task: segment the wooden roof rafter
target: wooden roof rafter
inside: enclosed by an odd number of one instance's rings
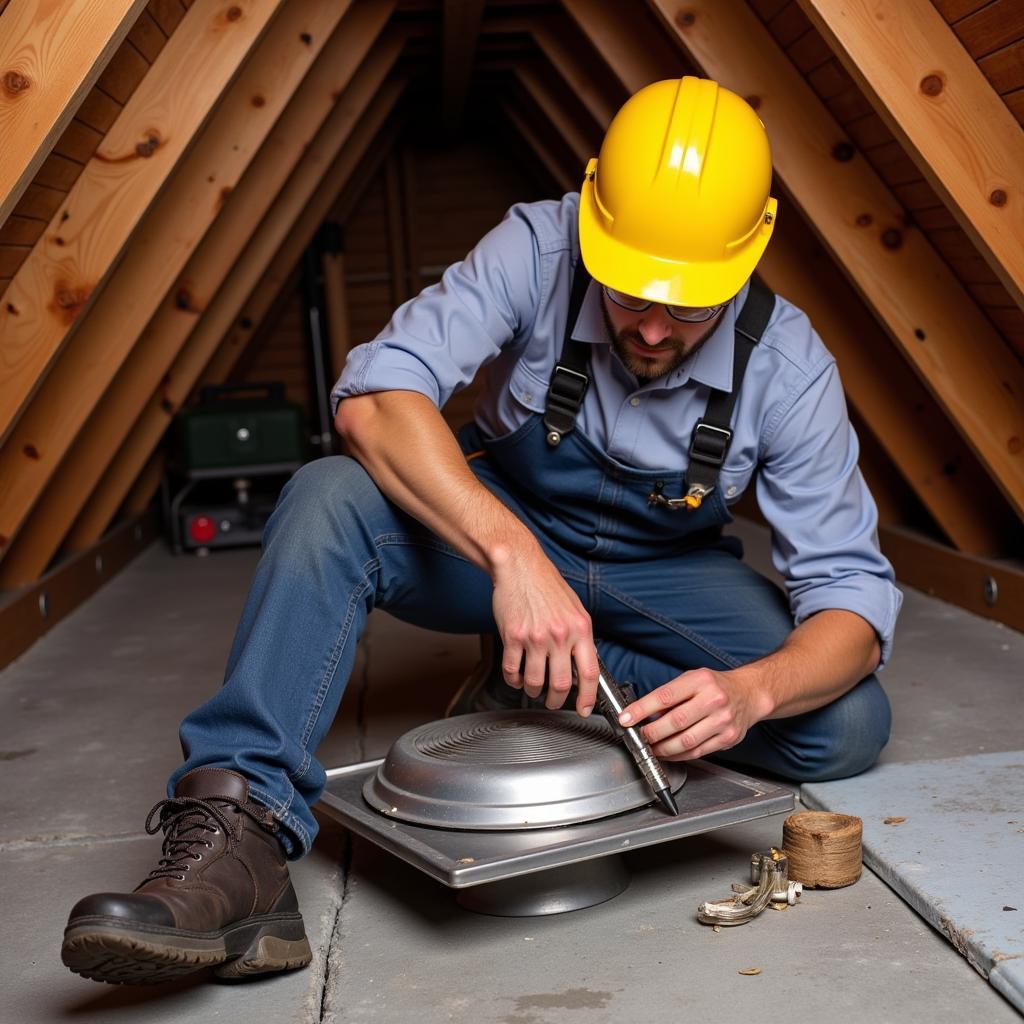
[[[1024,132],[930,0],[902,0],[897,4],[866,0],[799,0],[801,6],[870,100],[873,106],[947,205],[1020,307],[1024,306]]]
[[[445,133],[451,136],[456,132],[461,121],[469,87],[485,5],[484,0],[441,0],[442,14],[442,123]]]
[[[242,0],[228,9],[220,0],[196,0],[89,162],[5,292],[0,311],[0,442],[6,438],[51,364],[114,267],[132,233],[230,82],[284,0]],[[22,442],[24,467],[40,450],[29,437]]]
[[[551,18],[531,18],[506,16],[485,21],[485,30],[498,34],[519,33],[531,36],[537,49],[587,109],[596,124],[602,128],[609,123],[619,104],[627,98],[623,89],[622,95],[610,100],[608,96],[609,89],[594,81],[582,65],[577,52],[566,38],[561,26]]]
[[[151,258],[181,268],[179,278],[159,304],[155,315],[141,333],[88,420],[79,428],[58,470],[49,481],[0,566],[0,587],[22,586],[43,571],[119,445],[136,420],[146,399],[166,386],[166,374],[177,353],[182,350],[242,252],[259,227],[276,196],[291,187],[292,176],[301,182],[317,171],[321,132],[332,141],[348,120],[361,111],[384,80],[401,51],[403,37],[393,34],[370,53],[393,8],[392,0],[369,0],[350,11],[324,46],[319,59],[297,89],[294,98],[268,135],[243,177],[236,184],[229,202],[218,211],[214,226],[182,269],[179,251],[167,252],[172,235],[164,229],[153,232]],[[332,9],[314,0],[303,0],[318,17]],[[214,139],[228,148],[233,138],[214,127]],[[206,159],[197,166],[213,166]]]
[[[245,346],[228,344],[232,328],[243,314],[253,325],[258,323],[275,297],[274,274],[289,274],[341,190],[366,158],[367,148],[382,129],[406,85],[394,79],[374,89],[368,106],[339,107],[339,118],[334,120],[334,134],[323,132],[323,153],[317,156],[315,172],[290,178],[286,194],[281,195],[238,261],[228,282],[222,287],[176,359],[162,391],[151,398],[83,508],[66,540],[69,551],[83,550],[102,537],[165,434],[173,413],[185,402],[200,377],[206,382],[222,381]]]
[[[324,5],[315,0],[298,0],[284,9],[276,24],[279,31],[266,37],[226,91],[216,111],[128,243],[123,258],[0,451],[0,473],[10,472],[14,483],[0,497],[0,535],[14,539],[35,502],[57,470],[69,446],[79,441],[82,428],[100,405],[96,422],[103,420],[116,430],[118,421],[101,403],[107,388],[136,345],[153,315],[163,305],[191,324],[203,290],[203,277],[190,284],[176,280],[231,196],[346,10],[347,5]],[[377,32],[391,11],[390,0],[371,0],[352,15],[358,20],[377,17]],[[343,61],[338,72],[327,71],[327,80],[336,83],[321,96],[325,114],[333,102],[332,88],[340,88],[353,69]],[[299,159],[307,138],[298,136],[275,157],[278,162]],[[71,476],[87,473],[87,464],[81,464]],[[26,460],[24,452],[30,445],[37,457]],[[0,581],[11,572],[0,563]]]
[[[62,5],[41,6],[33,0],[14,0],[0,13],[0,138],[4,138],[4,160],[0,162],[0,222],[2,226],[119,45],[128,34],[145,5],[146,0],[86,0],[69,9]]]

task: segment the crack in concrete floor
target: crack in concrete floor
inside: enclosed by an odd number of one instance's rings
[[[338,977],[343,960],[342,943],[342,921],[345,906],[351,896],[351,877],[354,847],[351,835],[346,833],[341,856],[340,869],[341,895],[334,908],[333,920],[321,957],[314,961],[317,971],[310,988],[319,992],[319,999],[315,1004],[316,1016],[307,1016],[307,1024],[337,1024],[340,1011],[333,1006],[332,981]],[[362,665],[358,672],[353,672],[346,689],[356,688],[355,741],[357,762],[366,760],[367,722],[367,704],[372,643],[368,634],[362,639]]]

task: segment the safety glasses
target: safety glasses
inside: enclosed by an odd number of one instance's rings
[[[689,323],[702,323],[711,319],[723,308],[723,304],[710,307],[697,308],[665,304],[665,308],[669,316],[678,321]],[[617,305],[632,312],[642,312],[650,308],[654,302],[641,298],[604,286],[603,291],[611,301]]]

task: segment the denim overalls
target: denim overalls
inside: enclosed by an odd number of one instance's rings
[[[229,657],[223,688],[182,722],[181,736],[186,762],[169,780],[169,794],[180,776],[200,764],[237,770],[249,780],[252,797],[271,808],[283,826],[281,838],[292,857],[308,851],[318,827],[310,810],[327,780],[314,752],[334,718],[354,663],[357,641],[374,606],[417,625],[448,632],[494,633],[491,578],[387,499],[357,462],[342,455],[310,462],[290,480],[266,529],[263,551]],[[776,650],[794,626],[784,594],[742,562],[739,542],[720,533],[731,518],[717,487],[695,509],[668,508],[664,502],[687,492],[686,474],[634,469],[603,454],[580,430],[569,430],[552,446],[544,416],[537,413],[507,436],[484,441],[474,426],[460,432],[459,441],[477,478],[526,523],[591,615],[603,658],[613,674],[645,694],[690,668],[732,669]],[[889,735],[889,704],[873,675],[831,705],[799,716],[759,723],[723,759],[802,781],[850,776],[873,763]],[[421,666],[409,661],[410,686],[429,685]]]

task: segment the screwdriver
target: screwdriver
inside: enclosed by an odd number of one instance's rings
[[[622,740],[653,793],[666,811],[673,815],[679,815],[678,807],[672,793],[669,781],[658,760],[636,726],[624,727],[619,724],[618,718],[627,705],[636,699],[629,688],[619,685],[598,656],[598,679],[597,706],[614,731]]]

